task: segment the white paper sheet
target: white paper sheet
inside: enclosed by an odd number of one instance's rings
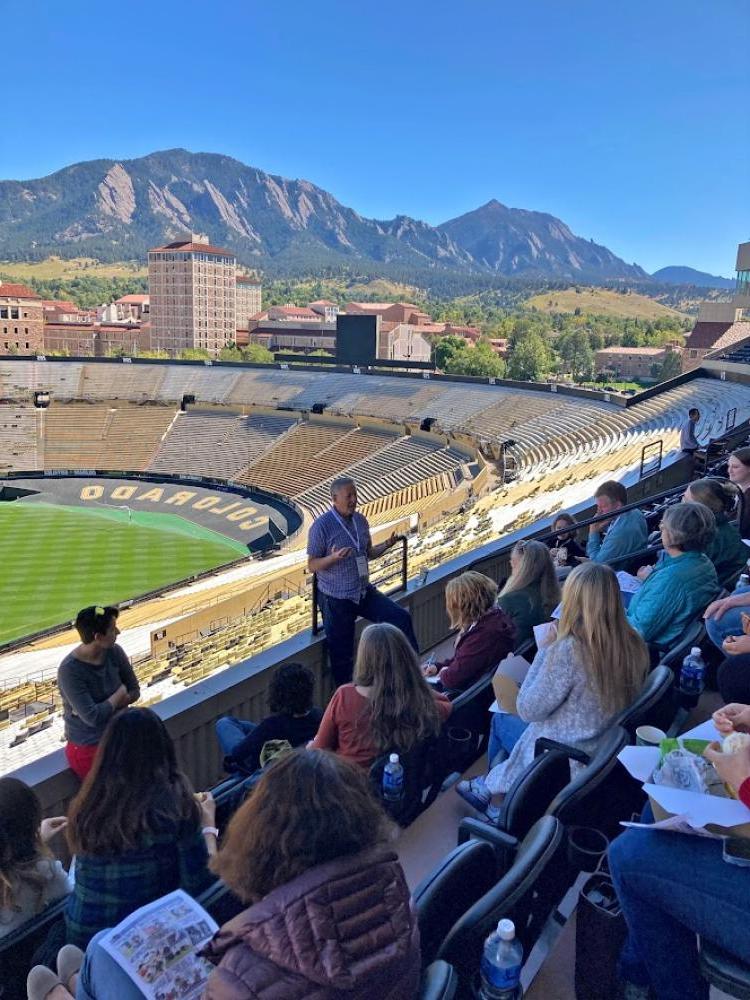
[[[660,830],[677,832],[692,835],[696,835],[714,839],[723,839],[721,835],[713,833],[701,827],[693,827],[685,815],[675,815],[651,824],[634,822],[629,822],[623,821],[620,825],[627,828],[631,828],[651,830]]]
[[[696,739],[714,741],[722,741],[722,736],[716,728],[712,720],[710,719],[705,722],[685,733],[681,734],[681,739]]]
[[[618,571],[616,575],[619,587],[621,592],[633,594],[637,592],[642,587],[642,581],[636,577],[624,571]]]
[[[694,827],[703,827],[710,823],[726,827],[750,823],[750,810],[741,802],[737,800],[661,786],[646,783],[643,790],[668,812],[681,815]]]

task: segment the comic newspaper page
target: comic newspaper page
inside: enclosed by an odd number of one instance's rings
[[[197,957],[197,953],[207,942],[218,928],[216,923],[200,905],[182,890],[178,890],[141,908],[123,921],[100,941],[101,945],[125,971],[149,1000],[192,1000],[200,997],[213,967],[206,959]]]

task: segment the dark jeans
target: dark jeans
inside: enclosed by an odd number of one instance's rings
[[[355,623],[358,616],[375,623],[390,623],[399,628],[417,653],[419,649],[409,612],[381,593],[373,585],[369,585],[361,602],[337,598],[318,592],[318,601],[322,615],[332,672],[337,687],[351,681],[353,672]]]
[[[709,987],[700,974],[696,935],[704,936],[731,954],[746,960],[750,950],[750,870],[723,862],[721,841],[666,831],[629,829],[613,842],[609,850],[609,866],[630,934],[620,962],[624,978],[643,987],[651,986],[658,1000],[709,1000]]]
[[[741,654],[727,657],[719,667],[717,679],[718,689],[724,703],[731,703],[736,702],[744,704],[750,703],[750,654]]]

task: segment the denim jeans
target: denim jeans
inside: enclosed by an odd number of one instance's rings
[[[492,718],[488,746],[488,761],[490,770],[494,765],[501,751],[505,752],[501,760],[508,756],[529,724],[525,722],[515,715],[506,713],[493,713]]]
[[[109,931],[103,930],[92,938],[86,950],[85,958],[78,979],[76,994],[76,1000],[143,1000],[143,994],[121,967],[98,943],[99,939]]]
[[[242,720],[229,716],[218,718],[215,727],[216,735],[224,756],[230,756],[243,739],[257,727],[256,723]]]
[[[357,602],[348,599],[334,598],[319,591],[318,600],[322,614],[332,672],[337,687],[352,680],[354,656],[354,636],[356,618],[360,616],[371,622],[392,624],[399,628],[417,653],[419,649],[409,612],[381,593],[374,586],[369,585],[361,601]]]
[[[609,866],[630,935],[621,959],[621,970],[624,978],[643,987],[652,986],[658,1000],[709,1000],[709,987],[700,974],[696,934],[703,937],[745,961],[750,953],[750,870],[728,864],[722,860],[722,844],[719,840],[662,831],[629,829],[613,842],[609,850]]]
[[[750,587],[739,587],[732,594],[748,594],[748,605],[734,608],[724,612],[720,619],[713,618],[707,619],[705,623],[706,631],[712,642],[720,649],[725,638],[731,635],[739,636],[743,634],[741,619],[741,613],[750,613]]]

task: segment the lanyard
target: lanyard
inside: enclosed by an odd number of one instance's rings
[[[352,534],[347,525],[336,509],[332,507],[331,511],[343,529],[354,544],[358,554],[360,550],[360,542],[358,530],[354,516],[352,519],[355,535]]]

